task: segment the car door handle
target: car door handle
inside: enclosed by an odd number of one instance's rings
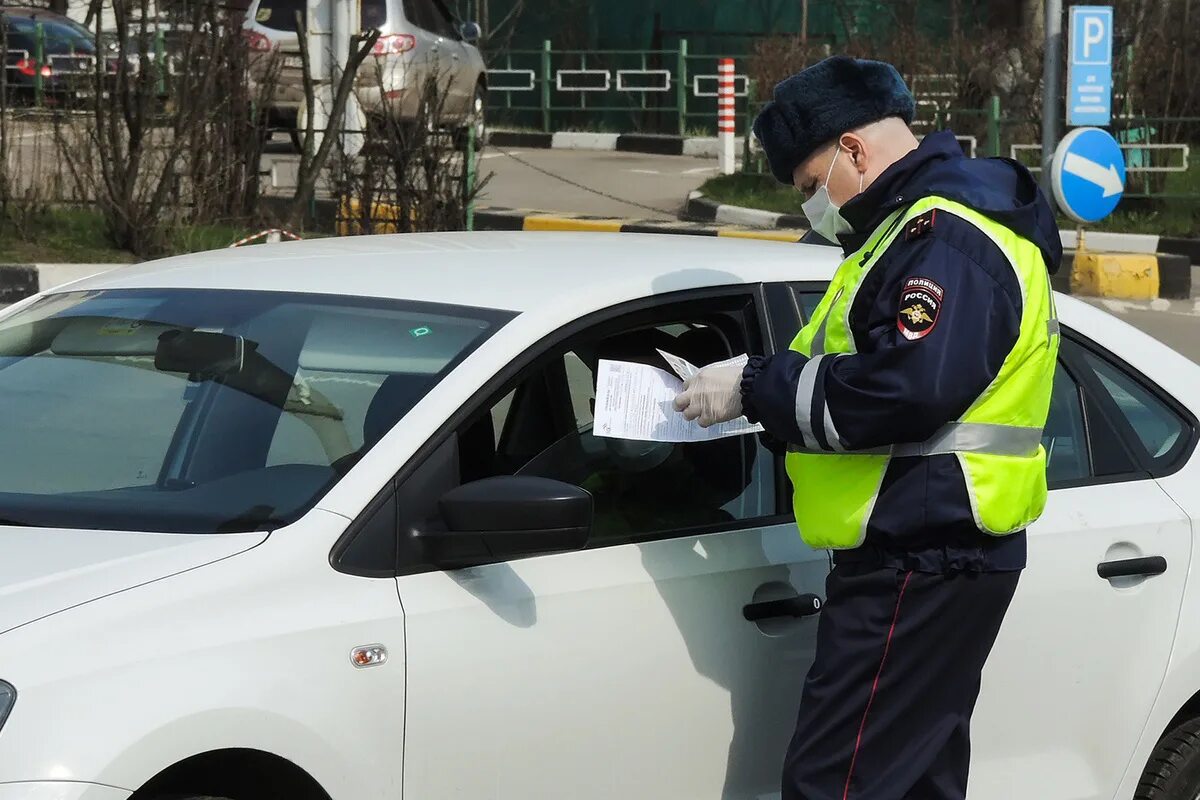
[[[1109,579],[1117,577],[1146,576],[1156,575],[1164,573],[1167,568],[1167,561],[1162,555],[1136,558],[1107,561],[1099,563],[1097,567],[1097,574],[1104,579]]]
[[[746,620],[753,621],[779,617],[803,617],[813,615],[819,612],[823,604],[821,598],[813,594],[803,594],[798,596],[776,600],[758,602],[745,605],[743,609],[743,615]]]

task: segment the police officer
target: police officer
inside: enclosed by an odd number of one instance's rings
[[[1047,495],[1042,435],[1050,399],[1059,337],[1048,275],[1058,268],[1062,252],[1054,215],[1029,172],[1007,159],[967,159],[950,132],[933,133],[919,143],[910,128],[915,102],[897,71],[887,63],[837,56],[825,60],[780,83],[753,126],[776,178],[805,194],[804,210],[817,234],[840,244],[845,256],[826,294],[787,352],[751,358],[745,368],[707,367],[685,385],[675,407],[704,426],[746,415],[785,448],[796,519],[805,543],[834,551],[814,663],[805,681],[797,727],[785,757],[783,800],[946,800],[965,797],[970,753],[969,725],[985,663],[1026,562],[1025,528],[1042,513]]]

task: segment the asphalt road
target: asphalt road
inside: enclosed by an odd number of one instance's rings
[[[479,205],[566,212],[590,215],[646,219],[675,219],[688,194],[718,172],[714,159],[616,152],[507,148],[488,147],[481,154],[479,176],[488,179],[479,197]],[[274,175],[275,191],[286,192],[295,185],[298,158],[287,145],[280,141],[272,143],[264,159],[264,167]]]
[[[1157,300],[1153,301],[1129,301],[1098,299],[1089,299],[1091,303],[1115,315],[1166,344],[1200,364],[1200,300],[1178,301]],[[1200,287],[1200,268],[1193,268],[1194,286]]]
[[[689,192],[717,173],[716,160],[676,156],[660,156],[632,153],[558,150],[500,149],[489,147],[482,154],[481,174],[492,174],[479,203],[485,205],[563,211],[585,214],[650,219],[675,219]]]

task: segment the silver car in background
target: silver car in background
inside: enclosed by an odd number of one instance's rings
[[[457,21],[442,0],[361,0],[361,23],[364,30],[378,28],[381,35],[357,74],[356,93],[367,117],[390,115],[404,122],[419,118],[427,79],[436,76],[439,89],[437,126],[463,129],[474,126],[478,135],[482,135],[486,84],[486,66],[476,43],[481,31],[475,23]],[[280,60],[268,110],[274,124],[287,129],[298,146],[297,119],[302,119],[305,93],[296,15],[305,13],[306,0],[251,0],[242,32],[252,53],[264,56],[251,61],[255,77],[262,80],[271,68],[269,54]]]

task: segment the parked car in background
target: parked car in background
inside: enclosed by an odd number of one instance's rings
[[[413,121],[422,115],[423,90],[428,79],[435,76],[440,89],[438,127],[464,129],[474,125],[479,136],[483,131],[487,68],[476,44],[480,28],[474,23],[457,21],[442,0],[361,0],[361,22],[363,30],[376,28],[381,32],[372,54],[360,68],[355,90],[365,114],[376,117],[389,115],[402,121]],[[271,70],[270,53],[281,60],[271,93],[270,112],[273,123],[292,132],[294,143],[299,144],[298,120],[303,120],[305,99],[302,63],[298,36],[297,15],[304,13],[305,0],[253,0],[248,7],[243,31],[249,48],[264,57],[255,60],[254,74],[261,82]]]
[[[72,101],[88,96],[92,85],[97,49],[95,37],[88,29],[67,17],[40,9],[17,7],[0,7],[0,50],[4,51],[5,80],[10,102],[18,104],[32,104],[37,98],[37,84],[40,77],[43,100],[46,105],[67,105]],[[39,56],[39,26],[41,31],[41,52]]]

